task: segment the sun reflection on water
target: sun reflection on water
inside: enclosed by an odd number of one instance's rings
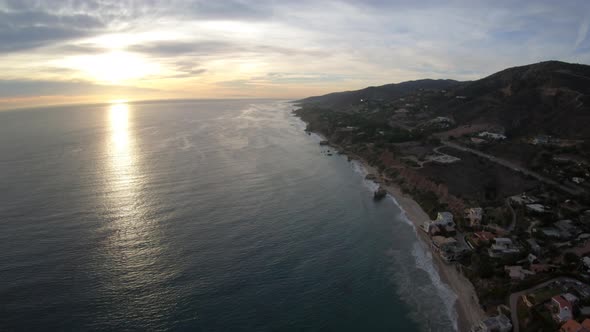
[[[110,120],[110,126],[112,134],[111,138],[115,148],[116,152],[126,152],[128,155],[129,135],[128,129],[129,115],[129,108],[127,104],[122,103],[112,104],[109,110]]]
[[[109,153],[112,166],[111,189],[117,191],[122,189],[128,191],[126,196],[130,196],[134,194],[134,178],[136,178],[136,174],[134,159],[134,154],[129,126],[129,116],[130,110],[128,105],[124,103],[111,104],[109,110],[110,130]]]

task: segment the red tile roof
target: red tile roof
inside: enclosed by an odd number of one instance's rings
[[[481,231],[479,232],[475,232],[474,235],[480,239],[484,241],[490,241],[496,236],[490,232],[485,231]]]
[[[558,303],[558,305],[562,308],[567,307],[571,313],[573,308],[572,304],[560,295],[556,295],[558,296],[555,296],[551,299]]]
[[[561,326],[560,331],[561,332],[580,332],[583,328],[583,326],[581,324],[574,320],[568,320],[566,323]]]

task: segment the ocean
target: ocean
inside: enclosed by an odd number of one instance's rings
[[[0,112],[0,331],[80,330],[147,331],[455,331],[454,295],[439,279],[426,246],[418,241],[415,230],[393,198],[372,202],[373,183],[364,180],[362,166],[318,144],[318,136],[305,134],[305,124],[291,114],[292,104],[274,100],[200,100],[57,107],[41,109]]]

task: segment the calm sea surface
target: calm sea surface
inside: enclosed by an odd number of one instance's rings
[[[454,325],[453,294],[440,283],[429,256],[392,198],[376,203],[372,202],[371,184],[363,180],[362,169],[342,156],[327,156],[327,148],[319,146],[317,137],[304,134],[305,125],[290,114],[291,106],[279,101],[196,101],[84,106],[5,112],[0,112],[0,330],[31,331],[37,330],[246,331],[451,331]]]

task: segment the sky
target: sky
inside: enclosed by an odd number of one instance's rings
[[[0,109],[67,103],[108,102],[114,100],[131,100],[187,98],[295,98],[424,78],[477,79],[509,67],[550,60],[590,64],[590,0],[451,1],[341,0],[329,1],[249,0],[0,0]]]

